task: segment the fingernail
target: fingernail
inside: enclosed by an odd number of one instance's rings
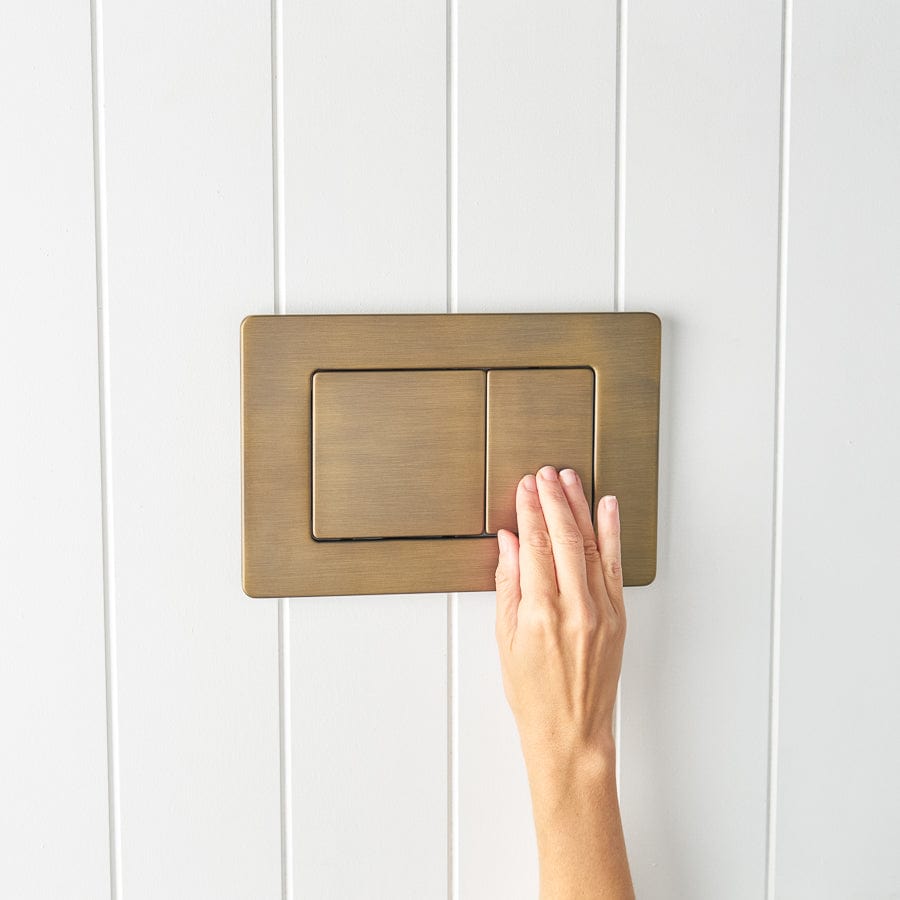
[[[559,474],[562,481],[567,485],[576,485],[578,477],[576,472],[569,468],[561,470]]]
[[[616,511],[617,507],[617,498],[612,495],[605,497],[603,501],[607,511],[612,512]]]
[[[556,469],[550,465],[540,468],[539,473],[544,480],[549,481],[556,481],[558,477]]]
[[[504,531],[500,531],[497,535],[500,555],[503,556],[507,555],[509,548],[509,537]]]
[[[522,480],[523,485],[525,489],[531,492],[536,492],[536,486],[535,475],[529,474],[524,476]]]

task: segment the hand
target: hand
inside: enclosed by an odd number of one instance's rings
[[[543,467],[536,476],[526,475],[519,483],[516,497],[519,537],[502,529],[498,534],[500,555],[496,576],[497,591],[495,632],[499,650],[505,693],[517,723],[531,789],[541,864],[541,897],[633,897],[616,795],[613,711],[623,652],[625,628],[618,507],[615,497],[602,497],[597,512],[599,539],[595,536],[589,507],[578,475],[572,470]]]

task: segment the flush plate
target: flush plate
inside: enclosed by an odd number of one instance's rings
[[[430,374],[450,385],[456,372],[484,385],[500,370],[586,370],[594,382],[590,442],[578,437],[565,457],[590,449],[591,463],[563,462],[578,468],[592,497],[614,492],[620,500],[624,584],[647,584],[655,577],[660,343],[660,319],[651,313],[568,313],[548,314],[301,316],[251,316],[242,323],[243,576],[245,593],[257,597],[492,590],[497,559],[496,537],[472,532],[488,498],[509,489],[483,486],[479,501],[471,487],[478,483],[479,437],[471,406],[478,408],[477,391],[461,406],[425,383]],[[355,403],[352,383],[336,392],[314,461],[314,408],[332,376],[365,378],[404,369],[404,390],[367,388]],[[387,457],[403,467],[427,505],[417,507],[415,498],[403,498],[385,513],[373,501],[371,482]],[[573,427],[585,431],[584,390],[574,387]],[[528,384],[518,392],[526,410],[542,419],[545,435],[554,433],[529,401]],[[446,452],[447,478],[428,459]],[[522,427],[519,414],[513,412],[507,425]],[[389,485],[385,481],[374,492],[385,498]],[[319,404],[315,422],[322,424],[325,408]],[[327,488],[335,499],[321,507]],[[507,455],[494,458],[518,469]],[[385,458],[384,439],[395,445]],[[331,461],[319,468],[326,447]],[[484,440],[486,405],[479,439]]]

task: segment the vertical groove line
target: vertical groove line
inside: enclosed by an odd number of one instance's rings
[[[767,767],[766,899],[771,900],[775,897],[775,880],[778,768],[782,590],[783,494],[787,284],[788,247],[791,89],[792,61],[792,0],[783,0],[782,19],[781,104],[779,155],[777,278],[776,301],[776,379],[775,452],[773,482],[773,506],[769,710],[769,733]]]
[[[447,766],[448,796],[447,848],[448,900],[458,900],[459,894],[458,861],[458,664],[457,656],[458,638],[458,615],[459,593],[453,592],[447,595],[447,699],[448,721]]]
[[[447,262],[447,313],[458,313],[458,253],[457,249],[458,211],[458,150],[457,143],[458,121],[457,46],[458,11],[455,0],[447,0],[446,15],[446,55],[447,61],[446,84],[446,184],[447,189],[446,204]]]
[[[625,285],[624,254],[625,201],[626,139],[627,59],[627,0],[618,0],[617,6],[616,51],[616,121],[615,125],[614,258],[613,310],[621,313],[625,308],[624,289]],[[621,795],[622,729],[622,682],[620,677],[616,695],[614,725],[614,736],[616,748],[616,778],[617,790]]]
[[[626,141],[627,58],[627,26],[628,0],[618,0],[617,11],[616,77],[615,172],[615,219],[614,242],[614,311],[624,311],[624,292],[625,282],[624,259]]]
[[[116,615],[114,568],[113,490],[112,469],[109,318],[108,313],[108,265],[104,69],[103,61],[102,0],[90,0],[93,168],[94,190],[95,267],[97,306],[98,384],[103,587],[107,771],[110,892],[112,900],[122,898],[117,664]]]
[[[282,900],[293,900],[293,881],[291,713],[290,601],[280,597],[277,601],[277,645],[278,667],[280,824]],[[286,277],[283,217],[284,206],[283,137],[283,13],[282,0],[271,0],[270,14],[271,22],[271,85],[273,208],[273,268],[274,314],[286,314]]]
[[[457,141],[458,125],[457,42],[458,12],[456,0],[446,0],[446,124],[446,231],[447,257],[446,261],[447,313],[458,313],[457,223],[458,219],[458,153]],[[447,800],[447,900],[457,900],[459,895],[458,854],[458,639],[459,594],[451,591],[447,596]]]

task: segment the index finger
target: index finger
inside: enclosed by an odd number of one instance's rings
[[[518,485],[516,496],[516,506],[519,535],[519,558],[522,601],[554,599],[558,593],[551,541],[542,510],[534,474],[523,476]]]

